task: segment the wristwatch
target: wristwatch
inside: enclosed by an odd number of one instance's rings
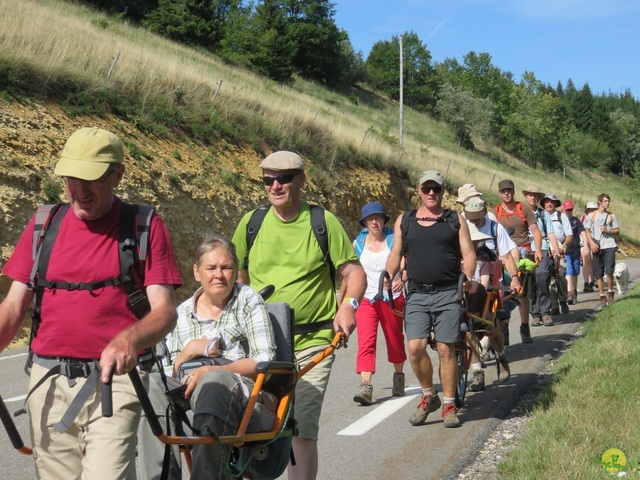
[[[359,306],[359,302],[354,298],[350,297],[343,299],[343,304],[345,303],[349,303],[354,310],[358,310],[357,309]]]

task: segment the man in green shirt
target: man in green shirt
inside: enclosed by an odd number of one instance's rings
[[[304,163],[298,154],[286,151],[278,151],[266,157],[259,167],[263,170],[263,182],[271,205],[255,237],[249,253],[247,246],[247,227],[253,212],[247,213],[241,220],[233,237],[238,256],[245,269],[239,272],[239,282],[249,284],[256,290],[270,284],[275,285],[275,292],[269,300],[286,302],[295,310],[295,348],[298,361],[302,367],[330,343],[335,331],[341,329],[347,336],[355,329],[355,311],[366,289],[366,277],[347,234],[332,212],[324,211],[329,247],[328,251],[330,259],[326,261],[312,227],[309,204],[301,200],[301,191],[305,181]],[[317,444],[320,413],[333,361],[332,355],[310,371],[297,384],[295,412],[299,433],[292,441],[296,464],[288,467],[288,480],[316,479],[318,464]],[[333,264],[347,286],[344,302],[338,306],[329,261]]]

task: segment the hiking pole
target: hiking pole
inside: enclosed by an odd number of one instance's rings
[[[28,447],[25,447],[21,437],[13,420],[7,409],[2,397],[0,395],[0,418],[5,428],[14,448],[24,455],[32,455],[32,449]]]

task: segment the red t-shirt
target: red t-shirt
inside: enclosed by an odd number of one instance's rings
[[[37,355],[79,358],[100,358],[102,352],[110,340],[137,321],[128,304],[128,298],[123,285],[100,288],[92,292],[81,290],[70,291],[61,289],[53,290],[45,289],[42,302],[42,321],[32,345],[33,350]],[[120,276],[118,246],[119,220],[121,201],[115,196],[115,201],[110,211],[98,220],[86,221],[79,219],[71,208],[67,211],[52,251],[47,276],[49,281],[81,282],[92,283]],[[166,228],[159,215],[154,215],[151,224],[148,254],[144,266],[145,273],[144,286],[163,284],[181,286],[181,278]],[[32,244],[35,216],[23,233],[11,257],[2,272],[15,281],[29,283],[33,263]]]

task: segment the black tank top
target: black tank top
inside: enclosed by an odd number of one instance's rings
[[[408,231],[405,238],[407,253],[406,266],[408,279],[416,283],[433,285],[439,287],[447,287],[457,284],[461,271],[461,255],[458,232],[448,222],[439,221],[428,227],[422,226],[415,220],[415,216],[411,216],[408,223]]]

